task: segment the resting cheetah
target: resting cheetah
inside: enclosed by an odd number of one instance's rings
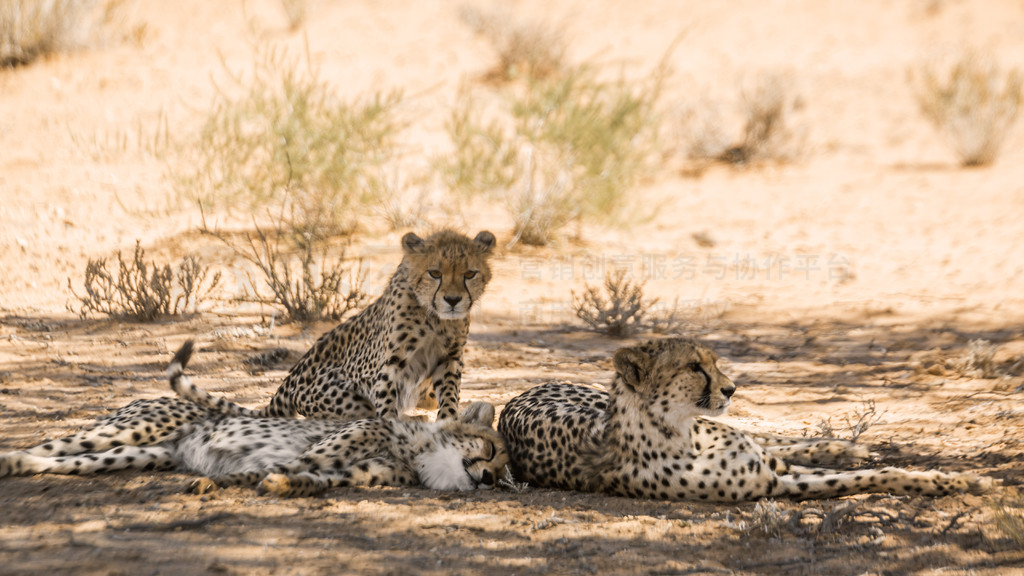
[[[470,405],[458,418],[433,423],[376,418],[340,422],[335,420],[234,417],[199,408],[186,414],[193,416],[191,423],[178,426],[158,442],[151,442],[153,425],[175,413],[140,413],[133,404],[78,435],[30,449],[0,455],[0,476],[42,473],[89,474],[125,469],[164,470],[179,467],[207,476],[192,483],[191,490],[203,493],[219,486],[259,484],[259,492],[285,496],[310,496],[333,487],[361,485],[417,485],[440,490],[464,490],[494,485],[509,461],[501,438],[492,427],[494,407],[479,401]],[[187,389],[193,384],[182,372],[192,352],[191,341],[178,352],[167,371],[173,389]],[[56,445],[67,455],[52,456]]]
[[[290,371],[268,405],[260,410],[247,410],[245,415],[283,417],[300,416],[351,420],[376,416],[394,418],[423,402],[426,408],[438,404],[437,419],[454,418],[458,408],[464,349],[470,324],[469,315],[472,306],[481,296],[491,277],[488,261],[496,239],[490,232],[482,231],[472,240],[451,230],[442,230],[423,239],[410,232],[401,239],[405,255],[381,297],[361,312],[323,335]]]
[[[837,460],[844,455],[843,443],[827,443],[822,449],[785,442],[768,442],[776,446],[761,447],[752,435],[698,416],[723,414],[736,387],[716,366],[717,358],[707,347],[687,339],[664,339],[618,350],[613,361],[616,372],[609,394],[580,386],[552,384],[538,386],[511,400],[500,415],[499,430],[505,438],[516,476],[537,485],[659,499],[694,499],[731,502],[769,497],[820,498],[871,492],[936,496],[965,491],[980,492],[991,486],[991,479],[968,474],[909,471],[895,468],[843,471],[791,465],[776,455],[789,455],[806,462]],[[857,459],[867,454],[851,447],[850,455]]]

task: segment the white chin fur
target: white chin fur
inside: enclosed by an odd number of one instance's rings
[[[727,400],[720,405],[716,408],[702,409],[700,410],[700,414],[706,416],[718,416],[724,414],[727,410],[732,401]]]
[[[444,311],[438,311],[438,317],[443,320],[454,320],[461,319],[465,318],[467,314],[466,311],[457,311],[448,310]]]
[[[446,446],[434,451],[428,452],[417,457],[415,463],[420,480],[424,487],[439,490],[471,490],[475,488],[475,483],[470,479],[463,466],[462,452],[451,446]]]

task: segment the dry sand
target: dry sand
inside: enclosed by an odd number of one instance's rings
[[[993,52],[1003,64],[1024,67],[1024,5],[1014,1],[700,2],[600,0],[588,2],[510,1],[514,13],[564,25],[570,60],[597,59],[631,77],[649,73],[676,39],[665,105],[682,109],[704,97],[731,106],[741,84],[762,71],[787,73],[799,91],[806,146],[794,163],[738,169],[715,165],[698,177],[684,174],[677,154],[632,193],[645,205],[659,207],[654,218],[626,229],[584,225],[580,239],[541,249],[514,248],[500,253],[489,292],[474,315],[462,398],[502,404],[531,385],[548,380],[600,383],[610,379],[609,354],[625,343],[585,331],[571,316],[571,295],[618,265],[649,276],[648,293],[688,308],[684,332],[708,341],[740,388],[727,421],[754,430],[810,436],[830,426],[840,437],[873,408],[872,425],[861,437],[883,464],[987,473],[1003,482],[991,495],[931,499],[872,496],[773,505],[790,521],[767,535],[757,519],[765,508],[637,500],[537,489],[449,494],[410,489],[341,490],[319,499],[275,500],[236,488],[203,498],[182,494],[187,476],[127,473],[88,478],[40,477],[5,479],[0,486],[0,574],[107,574],[575,573],[734,574],[1018,574],[1024,571],[1024,552],[993,525],[997,503],[1020,498],[1024,337],[1024,253],[1024,122],[1014,127],[995,166],[961,170],[952,152],[919,114],[906,80],[907,69],[935,46],[977,46]],[[286,370],[328,325],[266,324],[260,310],[221,302],[214,311],[186,321],[141,324],[78,317],[65,309],[89,259],[131,250],[136,238],[155,258],[176,259],[192,250],[229,271],[228,289],[235,289],[238,265],[223,246],[196,233],[199,213],[176,199],[166,177],[166,163],[141,144],[165,119],[174,138],[196,131],[224,71],[250,68],[255,45],[307,46],[322,75],[346,98],[393,87],[407,94],[409,157],[423,161],[443,150],[442,124],[461,83],[479,78],[493,62],[493,50],[458,20],[459,2],[309,1],[310,18],[297,33],[289,33],[279,2],[132,2],[120,28],[141,33],[0,74],[0,450],[15,449],[68,433],[133,399],[166,394],[163,370],[172,350],[188,337],[201,341],[193,369],[201,386],[251,406],[263,405]],[[351,250],[367,259],[370,289],[378,289],[399,259],[398,233],[378,222],[360,236]],[[507,242],[512,223],[495,207],[480,206],[435,219],[474,232],[485,227]],[[985,378],[958,367],[977,338],[996,343],[997,377]],[[250,373],[245,358],[281,346],[292,355],[265,372]]]

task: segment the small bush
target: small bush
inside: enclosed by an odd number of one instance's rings
[[[222,274],[217,271],[208,282],[209,270],[201,264],[197,258],[187,255],[174,270],[170,265],[159,266],[152,262],[146,263],[144,250],[137,240],[132,259],[127,261],[117,252],[117,267],[115,271],[109,270],[106,259],[89,260],[85,271],[84,296],[76,295],[69,279],[68,286],[72,293],[80,301],[79,315],[84,318],[93,313],[103,314],[112,317],[144,321],[151,321],[158,318],[198,312],[199,308],[219,283]]]
[[[573,167],[570,161],[563,159],[559,163],[557,151],[546,151],[552,156],[544,157],[545,150],[525,144],[520,151],[520,165],[518,169],[518,180],[509,187],[506,199],[506,207],[512,216],[514,236],[512,243],[521,242],[526,245],[543,246],[554,240],[556,234],[571,222],[580,218],[582,214],[578,196],[577,184],[573,176]]]
[[[845,425],[844,429],[849,431],[849,437],[844,439],[855,443],[863,433],[882,420],[883,413],[878,412],[874,400],[869,400],[864,402],[863,408],[855,411],[851,417],[844,417]],[[817,436],[824,438],[841,438],[841,431],[834,428],[830,418],[820,420],[817,425]]]
[[[583,214],[601,218],[617,215],[625,200],[625,193],[635,182],[645,164],[655,150],[657,139],[655,105],[660,93],[664,71],[661,67],[644,83],[633,85],[624,80],[604,81],[597,78],[597,71],[587,66],[579,66],[549,80],[534,82],[524,96],[512,104],[518,132],[531,142],[549,146],[558,152],[561,157],[572,161],[576,187]]]
[[[258,57],[253,77],[250,82],[236,81],[243,95],[233,98],[221,92],[195,143],[193,158],[184,158],[183,168],[174,174],[175,185],[182,195],[209,210],[244,207],[254,212],[263,207],[286,208],[284,213],[295,216],[295,224],[326,218],[332,233],[349,233],[359,225],[361,210],[378,203],[372,193],[383,188],[379,181],[382,166],[394,157],[394,139],[400,128],[395,111],[402,97],[397,93],[378,93],[358,102],[343,103],[311,67],[302,72],[301,62],[280,51],[263,50]]]
[[[659,299],[646,299],[643,295],[644,281],[635,282],[628,279],[625,270],[606,273],[604,284],[605,295],[598,288],[586,285],[583,293],[579,297],[573,292],[573,307],[578,318],[591,328],[612,337],[625,337],[635,333],[647,330],[664,333],[672,331],[681,324],[675,307],[658,314],[652,312]]]
[[[366,274],[346,264],[344,251],[332,258],[329,250],[332,240],[325,218],[300,220],[278,216],[271,218],[272,226],[267,230],[254,222],[255,233],[245,233],[245,244],[237,243],[227,235],[203,226],[202,231],[218,238],[244,259],[254,265],[258,274],[247,273],[247,287],[240,300],[277,306],[282,308],[287,319],[308,322],[324,319],[339,319],[349,312],[362,306],[368,297],[361,289]],[[264,289],[269,289],[269,296],[263,296]],[[308,218],[310,213],[303,211],[303,218]]]
[[[291,243],[298,245],[298,271],[282,249],[279,236],[273,239],[257,227],[255,236],[247,235],[249,252],[238,252],[258,268],[262,275],[263,284],[271,290],[271,299],[260,297],[257,281],[250,276],[249,282],[252,292],[246,295],[247,300],[280,305],[289,319],[306,322],[324,319],[341,319],[347,312],[360,308],[368,297],[362,290],[362,283],[366,276],[357,269],[353,270],[345,264],[343,254],[332,261],[328,256],[325,244],[312,239],[305,235],[292,238]],[[318,244],[321,250],[317,253]]]
[[[308,13],[308,0],[281,0],[281,5],[286,15],[289,26],[289,30],[294,31],[298,29],[305,23]]]
[[[742,129],[738,138],[730,138],[722,127],[725,123],[716,103],[705,102],[687,113],[684,128],[687,152],[693,159],[718,161],[734,165],[771,161],[783,162],[791,160],[798,155],[803,145],[803,134],[794,123],[794,114],[800,107],[800,101],[791,87],[787,75],[765,74],[756,77],[741,93],[739,111],[742,118]]]
[[[436,159],[436,166],[445,184],[456,193],[471,195],[491,192],[509,187],[516,180],[515,167],[518,152],[516,138],[499,118],[484,119],[482,110],[472,96],[468,87],[464,87],[459,91],[458,100],[444,126],[453,144],[452,153]]]
[[[1017,495],[997,505],[994,512],[994,516],[995,524],[999,531],[1005,536],[1019,549],[1024,549],[1024,499]]]
[[[1018,68],[1002,72],[991,58],[975,52],[966,52],[954,59],[933,58],[910,71],[909,76],[921,111],[953,145],[963,166],[981,166],[991,164],[996,158],[1002,144],[1018,113],[1022,96],[1022,73]]]
[[[464,5],[460,11],[460,17],[464,23],[491,43],[497,53],[497,62],[485,76],[487,80],[500,83],[523,79],[542,79],[556,74],[565,66],[563,61],[566,44],[559,30],[539,23],[522,19],[509,12],[496,10],[486,11]]]
[[[793,530],[794,515],[781,509],[776,501],[763,499],[758,501],[752,512],[749,524],[745,527],[747,532],[759,534],[771,538],[781,538],[784,534]]]
[[[548,243],[565,225],[586,219],[607,222],[620,221],[628,202],[627,192],[652,163],[658,137],[655,107],[664,73],[662,67],[642,84],[602,80],[591,66],[578,66],[545,79],[533,79],[519,90],[509,90],[505,115],[487,120],[471,99],[462,97],[447,126],[455,150],[437,163],[448,185],[465,193],[501,193],[515,223],[514,236],[526,244],[542,245]]]
[[[994,358],[998,347],[987,340],[981,339],[973,339],[968,342],[968,351],[959,364],[960,372],[966,375],[980,376],[982,378],[996,378],[999,374]]]
[[[94,24],[94,2],[75,0],[0,0],[0,67],[25,65],[42,56],[79,47],[85,42]]]

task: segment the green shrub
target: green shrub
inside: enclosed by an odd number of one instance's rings
[[[581,65],[552,78],[532,82],[527,92],[513,103],[512,111],[517,123],[517,130],[528,142],[547,146],[557,151],[557,155],[572,162],[576,188],[582,215],[605,219],[617,215],[624,202],[627,190],[632,187],[657,143],[655,104],[660,93],[662,74],[661,68],[643,84],[633,85],[624,80],[604,81],[598,78],[596,69]]]
[[[486,118],[467,87],[463,87],[444,127],[453,143],[452,152],[436,160],[437,167],[446,185],[456,193],[472,195],[506,189],[516,180],[515,166],[518,150],[515,136],[511,134],[506,122],[499,118]]]
[[[629,201],[628,192],[649,165],[658,140],[655,106],[660,92],[663,67],[642,83],[632,85],[623,79],[608,81],[600,78],[595,68],[581,65],[543,79],[534,79],[508,90],[501,113],[488,118],[473,99],[462,95],[446,127],[454,146],[452,152],[437,163],[447,184],[460,193],[484,193],[502,196],[514,222],[514,233],[516,240],[533,245],[547,245],[566,224],[587,220],[609,223],[621,220]]]
[[[379,93],[355,102],[342,102],[311,67],[301,71],[301,62],[280,51],[266,50],[258,56],[253,78],[248,83],[237,81],[242,94],[234,98],[221,91],[193,147],[194,157],[184,159],[183,168],[174,173],[175,188],[209,212],[225,207],[243,207],[254,213],[267,206],[294,217],[294,225],[310,222],[324,223],[332,233],[348,233],[358,226],[363,210],[377,202],[373,192],[384,188],[378,181],[383,167],[394,155],[394,141],[400,126],[395,114],[402,97],[397,93]]]

